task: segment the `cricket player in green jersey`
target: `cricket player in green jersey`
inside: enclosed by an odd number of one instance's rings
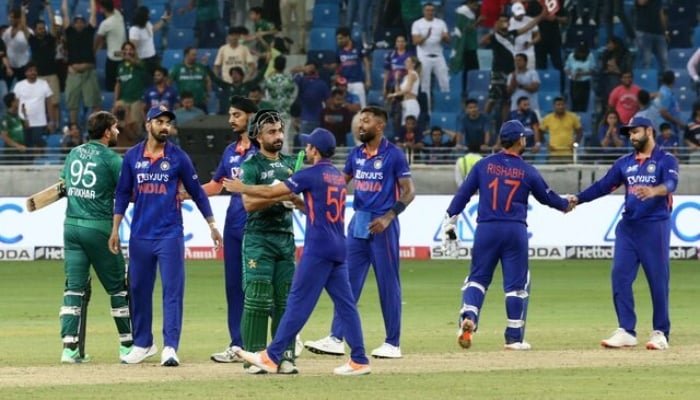
[[[243,205],[248,213],[242,242],[244,306],[241,330],[246,350],[253,352],[264,350],[268,341],[268,318],[272,316],[271,332],[273,337],[284,312],[295,269],[295,249],[292,211],[295,206],[303,208],[303,200],[296,195],[289,195],[271,200],[242,195]],[[284,141],[284,125],[277,111],[264,109],[257,112],[249,126],[249,136],[260,144],[260,151],[243,163],[241,180],[247,185],[271,184],[286,180],[294,171],[296,158],[281,153]],[[279,366],[279,373],[296,373],[294,362],[294,342],[284,354]],[[265,372],[251,365],[247,370],[248,374]]]
[[[64,347],[61,359],[61,363],[77,363],[89,361],[89,356],[79,353],[79,332],[82,322],[81,317],[86,311],[84,296],[89,289],[90,265],[94,266],[95,274],[110,297],[111,309],[119,334],[121,356],[129,353],[132,345],[132,336],[125,275],[125,263],[123,255],[110,253],[108,241],[112,228],[112,216],[114,204],[115,190],[121,169],[122,158],[108,147],[116,145],[119,132],[116,117],[110,113],[102,111],[91,114],[87,122],[89,142],[75,148],[67,155],[60,178],[65,182],[67,205],[64,227],[65,286],[62,306],[60,310],[61,334]]]

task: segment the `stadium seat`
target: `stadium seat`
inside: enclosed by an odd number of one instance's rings
[[[458,94],[446,93],[436,91],[433,95],[433,110],[440,112],[460,112],[462,107],[461,106],[461,98]]]
[[[190,29],[180,28],[169,28],[167,35],[167,47],[170,49],[183,49],[189,46],[194,45],[195,41],[195,37],[194,30]]]
[[[490,79],[490,74],[488,71],[480,70],[469,70],[467,77],[467,88],[469,92],[476,91],[488,91],[489,87]],[[450,79],[453,80],[453,78]],[[460,83],[461,86],[461,80]]]
[[[479,63],[479,69],[481,70],[490,71],[492,67],[493,59],[493,51],[489,49],[477,49],[477,55]]]
[[[694,97],[694,86],[691,78],[688,74],[686,69],[674,69],[676,79],[673,87],[674,91],[677,95],[683,93],[692,94]]]
[[[385,102],[385,100],[382,94],[382,90],[380,89],[371,89],[367,94],[367,104],[370,105],[375,105],[384,106]]]
[[[596,28],[586,25],[571,25],[568,31],[567,35],[567,39],[564,47],[570,49],[574,49],[580,42],[584,42],[591,48],[595,47]]]
[[[467,97],[469,99],[476,99],[478,103],[480,112],[484,112],[485,110],[486,103],[488,100],[488,91],[469,91]]]
[[[674,49],[670,49],[668,53],[669,61],[669,67],[674,70],[679,69],[685,69],[690,58],[694,52],[694,48],[676,48]]]
[[[178,49],[176,50],[166,49],[163,53],[161,62],[162,66],[170,71],[173,66],[182,62],[183,55],[183,51]]]
[[[643,89],[649,92],[655,92],[658,88],[658,73],[656,69],[633,69],[634,77],[633,82]]]
[[[700,47],[700,23],[699,25],[695,27],[694,31],[693,40],[693,47],[697,48]]]
[[[576,114],[579,116],[581,123],[584,137],[593,137],[598,132],[594,132],[593,125],[593,120],[591,112],[580,112]]]
[[[538,103],[540,110],[540,115],[543,116],[553,111],[553,100],[557,97],[561,95],[559,91],[544,91],[540,90],[538,93]]]
[[[216,58],[218,51],[218,49],[212,48],[202,48],[198,49],[198,57],[201,62],[201,59],[207,55],[208,60],[207,65],[208,67],[213,69]]]
[[[105,49],[101,49],[96,52],[97,76],[99,85],[101,90],[106,89],[105,76],[105,66],[107,58],[106,51]]]
[[[102,110],[109,111],[111,111],[113,107],[114,103],[114,93],[112,92],[108,92],[104,91],[101,93],[102,99],[102,105],[101,103]]]
[[[680,25],[676,26],[669,26],[670,37],[669,39],[668,46],[669,50],[683,48],[688,48],[692,46],[692,36],[691,38],[692,28],[688,25]]]
[[[560,76],[560,71],[555,69],[548,69],[544,70],[537,70],[540,80],[540,91],[561,91]]]
[[[179,28],[194,29],[196,22],[196,9],[188,12],[180,14],[176,12],[172,17],[171,22],[172,27]]]
[[[458,125],[459,113],[455,112],[432,112],[430,121],[431,125],[437,125],[445,129],[456,131],[458,130]]]
[[[335,33],[335,29],[331,28],[312,28],[309,34],[309,50],[320,50],[331,51],[335,52],[337,48]]]
[[[46,135],[46,146],[49,148],[60,149],[61,147],[61,143],[63,136],[62,134],[58,133],[52,133],[54,134],[50,134]]]
[[[312,22],[312,28],[335,28],[340,25],[340,12],[338,3],[333,4],[329,3],[330,4],[316,4],[313,9]]]
[[[452,73],[449,75],[449,79],[450,93],[460,96],[462,95],[462,84],[463,70],[458,72]],[[434,85],[437,85],[437,79],[433,78]],[[437,90],[433,90],[434,93]]]
[[[307,58],[308,62],[313,62],[319,64],[325,64],[334,63],[336,60],[336,52],[333,50],[309,50],[307,53]]]
[[[165,3],[161,4],[157,2],[150,0],[147,3],[150,10],[150,20],[152,23],[156,23],[153,21],[158,21],[162,17],[166,10],[166,6]]]
[[[677,96],[679,107],[681,111],[691,111],[696,100],[696,96],[695,93],[689,92],[685,92]]]

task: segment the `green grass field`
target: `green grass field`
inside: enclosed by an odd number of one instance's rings
[[[402,360],[372,360],[373,374],[362,378],[333,377],[332,368],[345,362],[345,358],[317,356],[305,351],[297,361],[299,376],[247,376],[239,364],[225,365],[209,362],[209,354],[227,346],[222,264],[217,262],[188,262],[183,334],[179,354],[183,364],[178,368],[160,368],[157,356],[140,365],[119,365],[117,353],[118,344],[106,294],[95,280],[89,318],[87,348],[94,361],[81,365],[60,365],[59,309],[63,285],[62,262],[0,263],[0,399],[88,399],[125,398],[210,399],[237,398],[298,399],[376,398],[583,399],[695,399],[700,391],[699,297],[700,277],[697,261],[672,262],[671,302],[672,330],[671,350],[663,352],[646,351],[643,346],[651,329],[651,309],[646,281],[641,271],[636,286],[640,347],[629,350],[603,350],[598,343],[616,328],[609,283],[610,261],[531,261],[533,281],[528,318],[527,340],[534,346],[531,352],[507,352],[502,350],[505,319],[501,278],[498,274],[484,304],[480,327],[470,351],[458,349],[455,338],[461,284],[467,271],[467,261],[402,262],[403,304]],[[384,331],[374,278],[370,275],[360,305],[367,351],[383,342]],[[327,334],[331,312],[330,300],[324,295],[302,334],[304,340],[317,339]],[[154,335],[159,348],[162,344],[159,282],[155,293]]]

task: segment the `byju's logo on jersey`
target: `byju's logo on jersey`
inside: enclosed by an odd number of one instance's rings
[[[135,164],[135,169],[145,169],[149,167],[150,165],[150,161],[144,160],[146,161],[137,161]]]

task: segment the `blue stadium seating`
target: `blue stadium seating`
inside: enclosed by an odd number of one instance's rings
[[[456,131],[458,130],[458,125],[459,113],[455,112],[432,112],[430,121],[431,125],[437,125],[445,129]]]
[[[194,30],[190,29],[182,28],[170,28],[167,33],[168,47],[170,49],[183,49],[189,46],[194,45],[195,41],[195,37]]]
[[[478,103],[480,112],[484,112],[485,111],[485,107],[488,100],[488,91],[469,91],[467,98],[470,99],[476,99]]]
[[[537,70],[540,80],[540,91],[561,91],[560,80],[560,71],[555,69],[548,69],[544,70]]]
[[[98,83],[102,91],[106,88],[105,81],[105,66],[107,57],[105,49],[101,49],[96,52],[97,73]]]
[[[696,49],[690,48],[677,48],[675,49],[670,49],[668,53],[669,61],[669,67],[672,69],[685,69],[690,58],[695,50]]]
[[[50,134],[46,135],[46,146],[49,148],[61,148],[61,143],[63,136],[62,134],[58,133],[52,133],[54,134]]]
[[[166,10],[166,6],[164,3],[162,4],[157,3],[152,0],[150,0],[146,3],[150,10],[150,19],[152,23],[154,23],[158,21],[163,15]]]
[[[482,70],[469,70],[467,77],[467,88],[469,92],[476,91],[488,91],[490,80],[490,72]],[[455,80],[452,77],[451,80]],[[461,80],[460,83],[461,86]]]
[[[544,91],[540,90],[538,93],[538,102],[541,116],[544,117],[545,114],[552,112],[553,108],[553,99],[561,95],[559,91]]]
[[[312,28],[309,34],[309,50],[315,50],[336,51],[337,46],[336,41],[335,33],[335,29],[329,28]]]
[[[335,50],[309,50],[307,53],[307,61],[322,64],[334,63],[336,60],[336,54]]]
[[[460,71],[455,73],[451,73],[449,76],[449,81],[450,93],[460,96],[462,95],[462,82],[464,71]],[[437,81],[435,78],[432,79],[433,85],[437,85]],[[423,90],[423,88],[420,89]]]
[[[161,61],[162,66],[169,70],[175,65],[181,63],[183,59],[183,51],[178,49],[166,49],[163,54]]]
[[[196,22],[196,12],[197,11],[194,10],[181,14],[176,12],[172,17],[171,22],[171,26],[175,28],[183,28],[194,29]]]
[[[695,27],[694,31],[693,42],[693,46],[696,48],[700,47],[700,23],[699,25]]]
[[[686,69],[674,69],[676,79],[673,87],[674,91],[677,95],[682,93],[686,93],[691,94],[695,97],[695,92],[694,85],[691,78],[688,74]]]
[[[581,123],[584,137],[592,137],[596,135],[597,131],[596,128],[594,133],[593,120],[591,112],[580,112],[576,114],[579,116]]]
[[[202,61],[200,60],[207,55],[208,55],[208,61],[206,65],[210,68],[214,68],[214,62],[215,62],[218,51],[218,49],[214,48],[202,48],[198,49],[198,61]]]
[[[338,3],[333,4],[329,3],[330,4],[316,4],[313,9],[312,22],[312,28],[334,28],[340,25],[340,12]]]
[[[103,110],[111,111],[114,104],[114,93],[112,92],[108,92],[104,91],[101,93],[102,97],[102,102],[101,106]]]
[[[633,82],[643,89],[649,92],[655,92],[658,88],[658,71],[655,69],[634,69],[633,73],[634,75]]]
[[[694,92],[685,92],[677,96],[678,103],[681,111],[691,111],[696,100],[696,96]]]
[[[458,94],[448,93],[444,93],[437,90],[433,95],[433,110],[440,112],[460,112],[462,108],[461,103],[461,98]]]
[[[385,99],[383,98],[382,91],[381,89],[371,89],[367,94],[367,104],[370,105],[378,105],[383,106],[385,103]]]

